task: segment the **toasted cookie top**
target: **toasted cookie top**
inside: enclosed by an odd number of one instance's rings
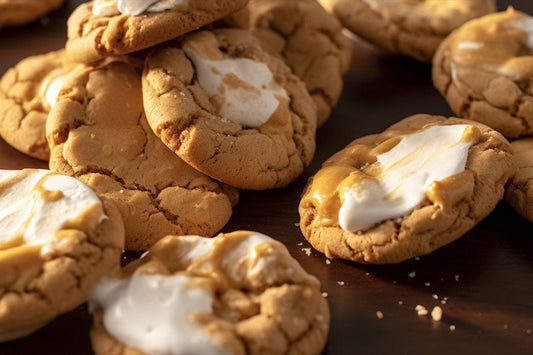
[[[127,266],[119,279],[104,280],[95,290],[91,302],[96,310],[94,326],[91,335],[95,354],[103,354],[105,349],[114,348],[119,355],[135,349],[144,353],[161,353],[184,354],[192,353],[251,354],[267,353],[276,354],[294,353],[319,354],[324,347],[329,326],[329,313],[327,302],[321,297],[319,280],[305,272],[282,244],[260,233],[240,231],[221,235],[211,239],[194,236],[169,236],[161,240],[139,260]]]
[[[152,132],[144,116],[140,76],[131,65],[123,62],[113,62],[101,67],[90,67],[72,78],[59,94],[58,101],[52,110],[47,125],[47,134],[51,149],[50,166],[52,170],[74,176],[88,183],[100,196],[105,196],[116,203],[123,217],[126,230],[126,248],[132,250],[145,250],[167,234],[178,233],[191,233],[210,236],[217,232],[231,217],[232,204],[236,202],[238,193],[235,189],[220,185],[188,165],[167,148]]]
[[[146,0],[140,1],[108,0],[97,0],[81,4],[71,15],[68,21],[68,40],[66,44],[67,53],[72,59],[82,62],[92,62],[104,57],[121,54],[126,54],[153,46],[199,28],[240,9],[245,6],[248,0]]]
[[[316,248],[330,255],[361,262],[374,263],[398,262],[421,254],[425,254],[459,237],[490,212],[502,196],[505,183],[514,172],[515,167],[509,143],[498,132],[476,122],[428,115],[416,115],[403,120],[378,135],[364,137],[356,140],[326,161],[320,171],[310,180],[300,203],[301,227],[304,234]]]
[[[496,10],[495,0],[349,0],[318,0],[326,7],[336,14],[344,25],[354,33],[387,50],[409,56],[422,61],[430,61],[437,47],[448,34],[465,22],[473,18],[487,14]]]
[[[342,75],[348,70],[350,62],[351,48],[346,38],[342,32],[343,27],[335,16],[327,12],[316,0],[251,0],[249,5],[250,13],[250,28],[260,40],[263,47],[271,54],[283,59],[291,69],[305,84],[317,106],[317,117],[319,126],[326,122],[331,112],[331,108],[337,103],[341,93],[343,84]]]
[[[5,73],[0,81],[0,134],[6,142],[23,153],[45,161],[49,160],[49,150],[45,135],[45,122],[51,107],[55,102],[55,96],[61,84],[67,77],[68,73],[72,71],[76,65],[67,59],[64,50],[59,50],[42,55],[38,55],[26,58]]]
[[[433,62],[433,80],[436,87],[446,98],[452,109],[458,116],[478,121],[488,125],[510,138],[533,135],[533,121],[532,100],[530,89],[533,72],[533,57],[530,55],[533,49],[533,17],[510,8],[507,11],[489,15],[470,21],[462,26],[447,38],[438,49]]]
[[[198,32],[187,36],[175,46],[162,47],[154,51],[147,59],[143,75],[143,95],[147,118],[153,130],[169,148],[195,168],[216,179],[236,187],[248,189],[265,189],[285,186],[297,177],[309,163],[315,151],[316,113],[315,106],[304,85],[283,62],[263,51],[257,41],[249,32],[238,29],[224,29]]]
[[[72,177],[53,173],[47,170],[25,169],[20,171],[0,170],[0,226],[2,233],[0,240],[0,269],[2,276],[0,284],[0,341],[10,340],[27,335],[44,325],[58,315],[74,308],[86,300],[92,287],[102,275],[118,271],[121,253],[124,243],[124,231],[122,221],[114,206],[107,201],[102,201],[89,186]]]

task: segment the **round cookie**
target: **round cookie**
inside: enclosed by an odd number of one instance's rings
[[[343,82],[342,76],[348,69],[350,64],[351,48],[347,39],[342,32],[343,27],[334,15],[329,13],[315,0],[251,0],[249,4],[251,29],[260,40],[263,48],[271,54],[283,59],[291,69],[305,84],[317,106],[317,114],[318,126],[323,125],[330,115],[332,107],[336,104],[342,92]]]
[[[311,178],[304,192],[299,208],[301,231],[313,246],[330,258],[341,258],[362,263],[382,264],[400,262],[416,256],[427,254],[460,237],[491,212],[503,195],[505,182],[515,173],[515,164],[510,145],[501,134],[480,123],[461,119],[419,114],[407,118],[390,127],[382,133],[357,139],[327,160],[317,174]]]
[[[244,7],[249,0],[150,0],[138,1],[116,0],[97,0],[81,4],[71,15],[68,20],[68,40],[66,44],[67,53],[74,60],[87,63],[109,56],[129,53],[150,47],[174,38],[217,20]]]
[[[130,264],[124,269],[120,278],[103,280],[95,290],[90,302],[95,310],[91,339],[95,355],[146,354],[320,354],[325,346],[329,327],[329,310],[327,302],[321,295],[320,284],[316,278],[306,273],[281,243],[260,233],[241,231],[220,235],[211,239],[193,236],[166,236],[139,260]]]
[[[147,118],[153,130],[170,149],[195,168],[216,179],[238,188],[259,190],[285,186],[295,179],[311,161],[315,150],[316,116],[315,106],[304,85],[282,61],[263,51],[253,35],[241,29],[218,29],[220,30],[196,32],[185,37],[177,45],[158,48],[147,58],[143,76],[143,95]]]
[[[460,117],[478,121],[490,126],[509,138],[533,135],[533,90],[532,86],[533,60],[531,54],[533,50],[533,32],[531,28],[533,17],[509,8],[507,11],[489,15],[470,21],[449,36],[440,46],[434,58],[432,74],[434,85],[447,100],[453,112]]]
[[[394,53],[399,53],[424,62],[430,62],[437,48],[447,35],[468,20],[496,11],[495,0],[354,0],[320,0],[318,1],[338,17],[341,23],[351,31],[372,43]]]
[[[507,184],[505,192],[505,199],[516,211],[530,221],[533,222],[533,138],[522,138],[511,143],[518,168],[516,173]]]
[[[51,85],[56,78],[71,71],[74,65],[67,60],[64,49],[41,55],[37,55],[24,59],[15,66],[7,71],[0,80],[0,136],[9,144],[20,151],[31,156],[45,161],[49,160],[49,150],[45,135],[45,122],[49,111],[54,102],[60,81],[55,81],[56,85]]]
[[[60,314],[71,310],[87,300],[92,289],[102,276],[118,272],[120,268],[120,258],[124,244],[124,230],[121,217],[113,204],[106,199],[100,200],[88,186],[71,177],[52,173],[46,170],[26,169],[20,171],[0,170],[0,228],[2,232],[0,239],[0,341],[6,341],[26,336],[44,325]]]
[[[113,62],[103,67],[90,67],[70,79],[59,93],[58,101],[50,113],[46,128],[51,150],[50,169],[76,177],[90,185],[100,195],[114,201],[123,217],[126,231],[126,250],[145,250],[167,234],[188,233],[211,236],[223,227],[231,216],[233,204],[237,201],[238,191],[230,187],[220,185],[188,165],[167,148],[152,132],[143,113],[140,73],[136,72],[129,64],[122,62]]]
[[[61,6],[64,0],[4,0],[0,2],[0,28],[7,26],[22,25],[33,21],[37,19],[41,16]]]

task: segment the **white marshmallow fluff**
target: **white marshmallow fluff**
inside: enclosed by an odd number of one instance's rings
[[[273,73],[265,63],[256,61],[246,58],[226,58],[219,60],[212,60],[204,57],[190,46],[186,45],[183,50],[192,61],[197,73],[199,84],[210,97],[216,96],[222,99],[222,104],[218,113],[225,118],[246,127],[257,128],[269,120],[280,104],[280,100],[288,100],[288,96],[284,88],[275,81]]]
[[[380,222],[405,216],[420,205],[426,196],[426,191],[432,182],[441,180],[464,171],[468,155],[468,151],[473,142],[464,140],[463,135],[469,125],[448,125],[444,126],[432,126],[420,132],[406,136],[391,150],[377,156],[377,162],[381,167],[381,173],[375,178],[365,178],[360,185],[355,185],[341,197],[342,203],[339,213],[339,225],[345,230],[354,232],[367,229]]]
[[[161,12],[172,8],[178,5],[186,5],[189,0],[95,0],[93,4],[93,14],[97,16],[113,16],[121,13],[133,16],[139,15],[145,12]]]
[[[48,170],[26,169],[21,171],[11,170],[0,170],[0,228],[2,232],[0,236],[0,243],[8,243],[13,239],[22,237],[25,245],[43,245],[47,247],[42,249],[50,250],[59,245],[62,241],[56,237],[56,233],[64,227],[70,221],[78,217],[89,208],[103,204],[92,189],[77,179],[67,176],[52,173]],[[55,198],[47,198],[42,195],[43,191],[60,192]],[[102,212],[97,223],[101,222],[107,216]]]

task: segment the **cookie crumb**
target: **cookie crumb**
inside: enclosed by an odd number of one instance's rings
[[[409,276],[407,277],[414,278],[416,277],[416,272],[414,271],[413,271],[407,275]]]
[[[450,325],[449,329],[452,331],[455,331],[456,330],[456,326],[454,325]]]
[[[294,223],[294,224],[295,227],[299,227],[300,224],[298,223]]]
[[[434,321],[440,321],[442,318],[442,308],[438,306],[436,306],[432,309],[431,316]]]
[[[330,265],[331,264],[331,260],[330,259],[326,259],[326,261],[325,261],[327,265]]]
[[[425,286],[427,287],[431,286],[431,283],[429,282],[425,282]]]
[[[456,282],[459,282],[459,275],[454,275],[454,278]]]
[[[366,272],[365,275],[368,276],[370,275],[369,272]]]
[[[439,298],[437,294],[433,294],[432,297],[433,299],[438,300],[438,298]]]
[[[527,329],[524,331],[528,334],[532,334],[532,330],[531,329]]]
[[[303,248],[300,250],[304,251],[307,256],[311,256],[311,248]]]
[[[337,281],[337,284],[340,286],[344,286],[345,284],[345,282],[343,281]]]
[[[322,294],[321,294],[323,298],[326,298],[330,295],[326,292],[322,292]]]
[[[416,311],[418,316],[426,316],[428,313],[427,309],[423,306],[422,305],[418,305],[415,307],[415,311]]]
[[[384,315],[381,311],[377,311],[376,314],[377,318],[379,319],[383,319]]]
[[[418,256],[414,258],[414,260],[419,261],[420,260],[420,256],[419,258]]]
[[[298,246],[302,246],[303,244],[303,242],[300,242],[296,245]]]
[[[401,301],[398,301],[399,306],[400,305],[403,305],[403,301],[399,300]]]
[[[503,327],[503,329],[508,329],[508,325],[506,324],[504,324]]]

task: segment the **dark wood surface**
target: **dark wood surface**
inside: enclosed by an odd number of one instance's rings
[[[429,255],[395,265],[367,266],[336,260],[328,265],[324,256],[313,250],[309,257],[302,249],[309,248],[297,225],[299,218],[297,210],[300,195],[308,178],[317,171],[323,161],[357,137],[378,132],[400,119],[416,112],[452,115],[446,103],[432,86],[429,66],[404,58],[386,54],[358,40],[353,40],[353,57],[351,69],[346,77],[344,93],[331,118],[317,133],[317,152],[311,165],[300,178],[285,189],[259,192],[244,191],[228,225],[223,230],[227,232],[240,229],[256,230],[281,240],[306,269],[320,279],[331,308],[332,320],[326,354],[533,354],[533,226],[513,211],[505,202],[501,202],[493,213],[460,239]],[[91,354],[88,332],[92,319],[84,305],[71,312],[61,316],[29,337],[0,345],[0,354]],[[65,19],[79,1],[67,1],[65,5],[42,21],[23,27],[0,30],[0,74],[27,56],[62,48],[66,35]],[[0,168],[47,167],[45,163],[30,158],[16,151],[0,140]],[[430,310],[438,304],[443,310],[443,318],[439,323],[417,315],[413,308],[419,304]],[[533,1],[529,0],[499,1],[500,10],[510,4],[533,15]],[[378,311],[383,312],[383,320],[375,316]]]

